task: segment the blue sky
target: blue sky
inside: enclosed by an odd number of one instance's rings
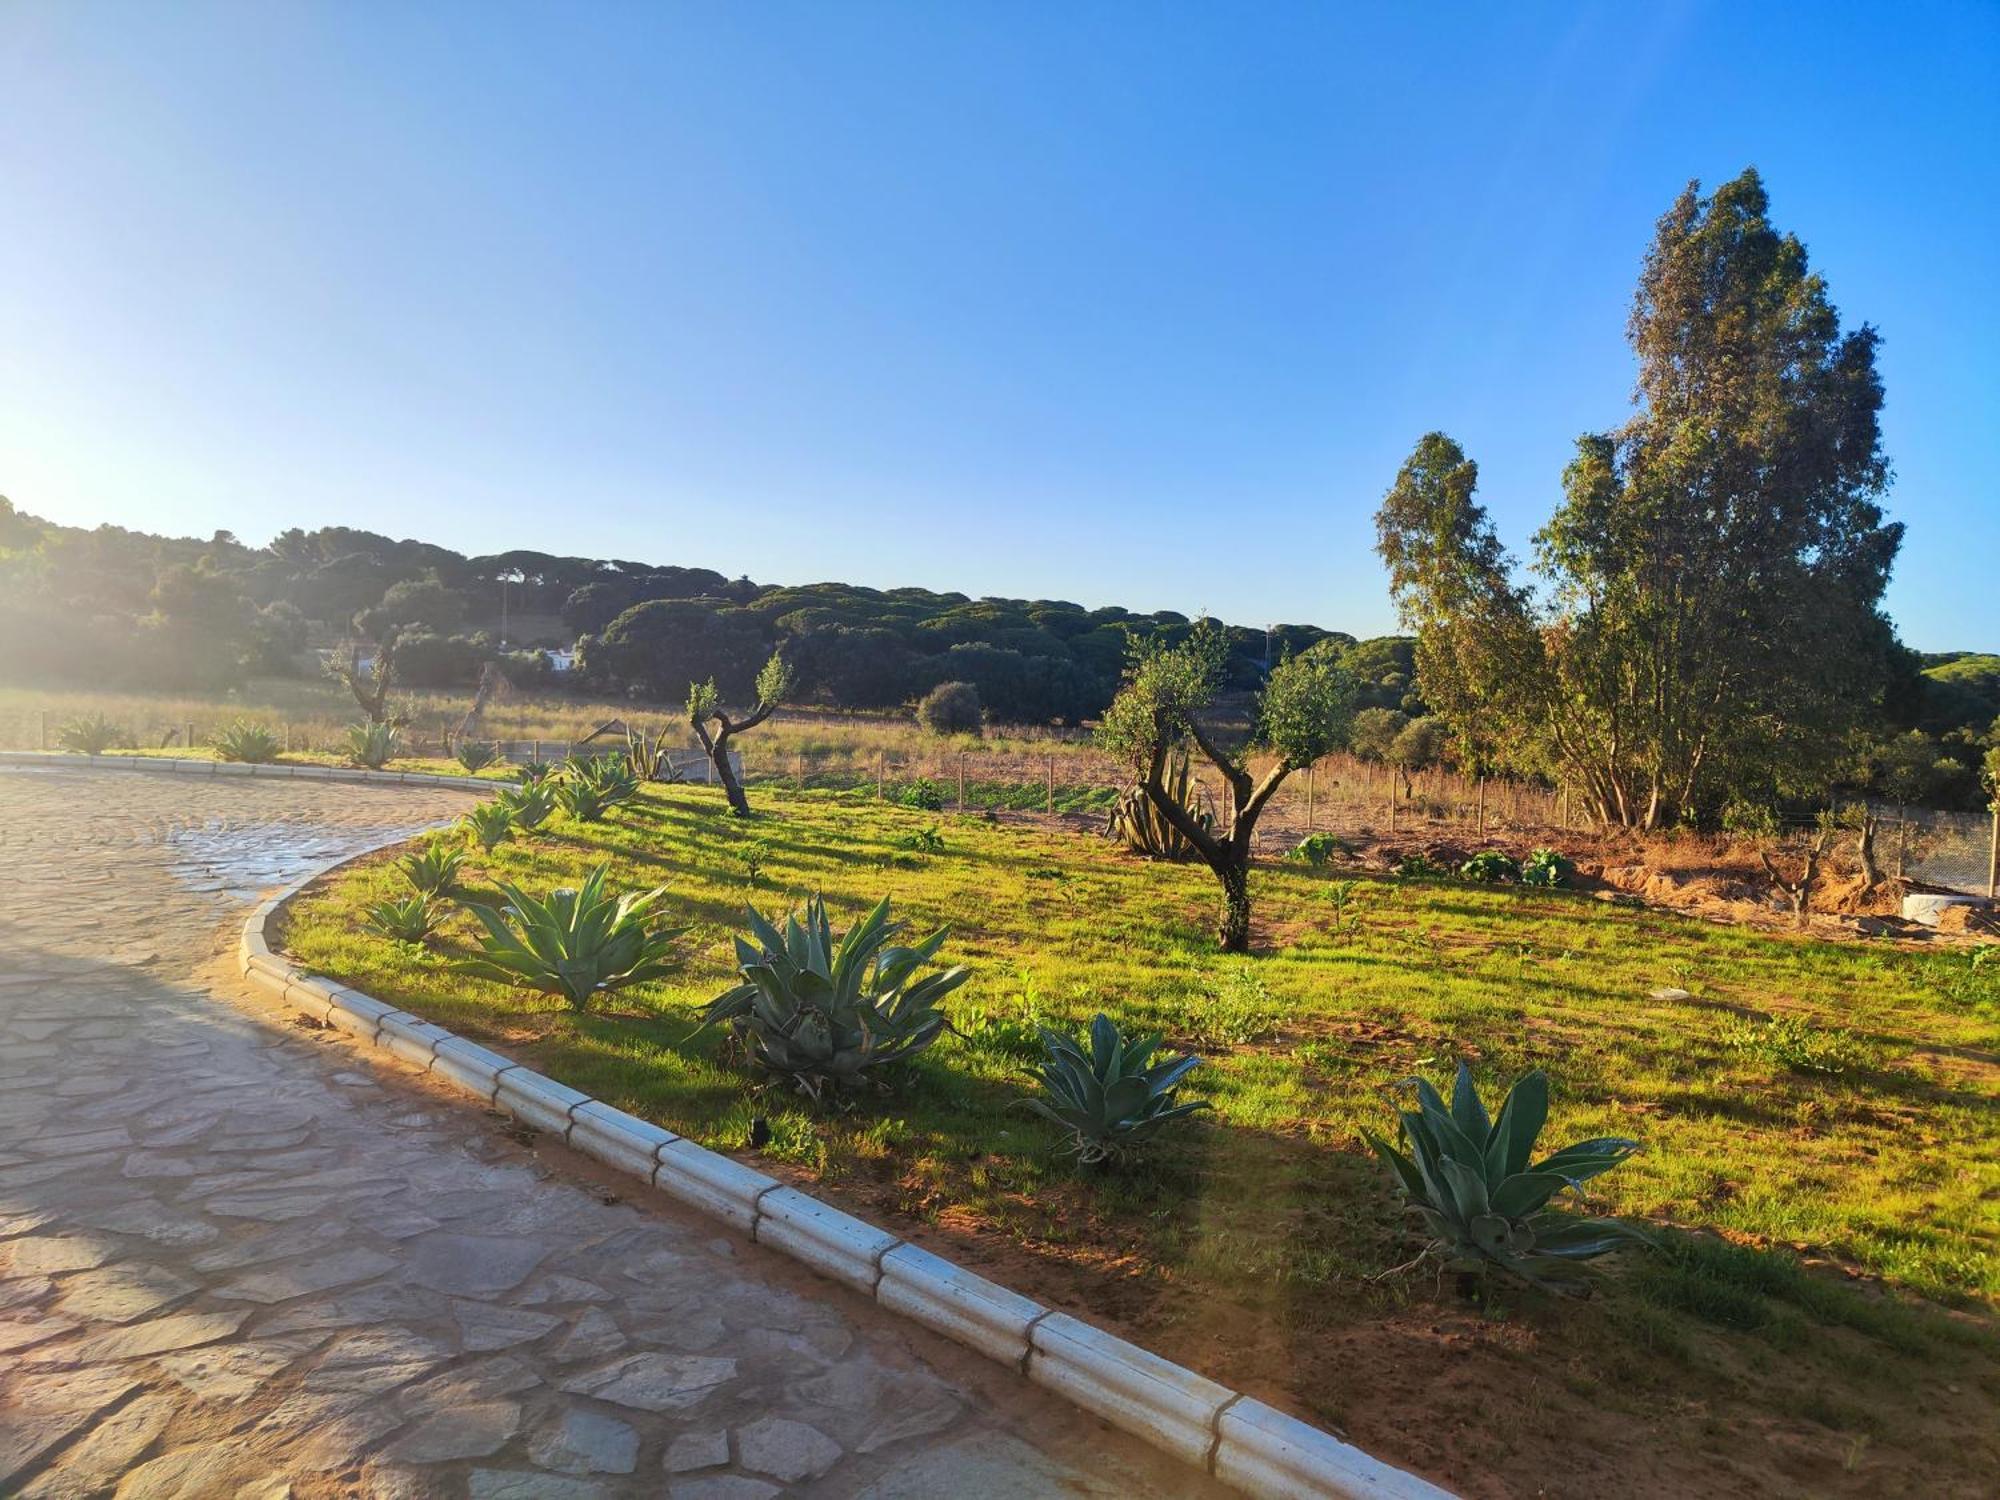
[[[263,539],[286,525],[340,522],[486,552],[515,547],[711,566],[777,583],[841,579],[1386,630],[1393,618],[1372,546],[1372,510],[1417,436],[1443,427],[1482,463],[1482,493],[1517,549],[1549,510],[1575,434],[1623,419],[1632,376],[1623,316],[1651,224],[1689,177],[1713,184],[1754,162],[1766,175],[1778,222],[1803,236],[1845,316],[1882,329],[1893,511],[1910,529],[1889,604],[1913,646],[2000,649],[2000,5],[862,5],[10,2],[0,9],[0,494],[51,518]]]

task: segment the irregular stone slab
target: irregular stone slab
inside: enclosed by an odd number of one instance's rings
[[[811,1425],[785,1418],[767,1415],[739,1429],[736,1436],[741,1466],[792,1483],[823,1475],[844,1455],[840,1445]]]
[[[127,1473],[115,1492],[119,1500],[211,1500],[218,1495],[240,1500],[269,1494],[276,1477],[242,1439],[208,1442],[173,1450]]]
[[[443,1346],[408,1329],[391,1327],[364,1330],[340,1337],[302,1381],[303,1389],[315,1391],[339,1391],[379,1394],[425,1376],[441,1366],[450,1355]]]
[[[931,1500],[944,1495],[978,1496],[980,1500],[1045,1500],[1048,1496],[1091,1497],[1095,1500],[1121,1500],[1120,1488],[1046,1457],[1012,1435],[988,1431],[910,1456],[857,1494],[852,1500]]]
[[[551,1303],[600,1302],[610,1300],[611,1294],[595,1283],[569,1275],[557,1274],[542,1280],[518,1298],[523,1305],[543,1305]]]
[[[276,1303],[329,1290],[382,1275],[398,1264],[391,1256],[363,1247],[356,1247],[249,1274],[216,1290],[215,1295],[224,1299]]]
[[[257,1392],[265,1382],[293,1363],[308,1346],[301,1341],[275,1339],[262,1342],[222,1345],[163,1356],[156,1362],[180,1385],[205,1400],[224,1403],[237,1402]]]
[[[541,1386],[541,1378],[529,1367],[510,1356],[503,1355],[439,1374],[403,1393],[398,1402],[405,1411],[416,1414],[451,1405],[488,1401]]]
[[[491,1296],[517,1287],[549,1253],[549,1247],[539,1241],[513,1236],[477,1236],[434,1232],[416,1240],[406,1275],[416,1284],[453,1295],[472,1297]]]
[[[601,1359],[626,1347],[628,1341],[607,1313],[600,1308],[592,1307],[579,1317],[569,1334],[555,1346],[553,1357],[559,1362],[572,1363],[588,1359]]]
[[[669,1473],[682,1473],[726,1465],[730,1461],[727,1431],[718,1429],[713,1431],[684,1433],[673,1440],[666,1451],[664,1466]]]
[[[91,1416],[114,1404],[140,1385],[140,1381],[126,1370],[114,1368],[62,1370],[23,1376],[12,1381],[7,1389],[7,1403],[24,1411],[49,1412],[81,1412]]]
[[[23,1308],[40,1303],[52,1296],[55,1289],[55,1282],[45,1277],[31,1277],[0,1282],[0,1310]]]
[[[562,1320],[554,1315],[466,1300],[453,1301],[453,1313],[461,1331],[461,1343],[468,1352],[483,1352],[509,1347],[538,1338],[560,1325]]]
[[[609,1365],[570,1376],[561,1382],[561,1389],[644,1411],[684,1410],[698,1404],[736,1375],[737,1363],[733,1358],[642,1353],[625,1357]]]
[[[668,1487],[669,1500],[768,1500],[783,1493],[780,1487],[762,1480],[732,1475],[717,1475],[673,1482]]]
[[[177,1405],[172,1395],[156,1394],[140,1397],[98,1423],[87,1435],[62,1453],[53,1469],[43,1474],[21,1491],[24,1500],[85,1500],[113,1486],[123,1473],[147,1450],[172,1419]]]
[[[639,1443],[638,1433],[628,1424],[617,1419],[573,1407],[565,1408],[557,1420],[541,1428],[530,1442],[529,1456],[541,1467],[571,1474],[604,1473],[631,1473],[635,1469]]]
[[[41,1456],[88,1423],[93,1415],[89,1412],[30,1412],[12,1413],[0,1419],[0,1486],[5,1486],[16,1476],[38,1461]]]
[[[68,1277],[62,1282],[62,1296],[53,1309],[60,1314],[88,1321],[124,1323],[153,1313],[197,1290],[198,1283],[160,1267],[140,1264],[110,1265]]]
[[[350,1233],[349,1225],[336,1221],[312,1221],[235,1239],[192,1259],[191,1266],[200,1272],[234,1269],[310,1253],[342,1240]]]
[[[497,1451],[518,1431],[523,1413],[518,1401],[493,1401],[454,1407],[434,1412],[385,1450],[385,1456],[394,1462],[429,1463],[488,1456]]]
[[[100,1236],[49,1236],[18,1240],[0,1249],[0,1266],[7,1277],[41,1276],[95,1268],[115,1259],[121,1249],[116,1241]]]
[[[96,1363],[138,1358],[211,1343],[234,1334],[249,1316],[248,1310],[223,1312],[188,1312],[173,1314],[64,1345],[54,1353],[39,1348],[27,1357],[32,1362],[59,1358],[67,1362]]]
[[[467,1500],[607,1500],[614,1492],[599,1482],[553,1475],[513,1471],[473,1469],[467,1477]]]

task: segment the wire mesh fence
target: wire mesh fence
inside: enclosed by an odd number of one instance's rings
[[[1035,731],[974,741],[937,739],[903,722],[786,713],[733,742],[740,776],[747,785],[842,793],[935,809],[1106,816],[1132,778],[1129,770],[1079,731]],[[1284,848],[1310,832],[1459,841],[1548,838],[1593,828],[1585,808],[1565,789],[1518,778],[1470,776],[1443,764],[1413,771],[1343,753],[1332,755],[1288,777],[1257,822],[1258,847]],[[1987,892],[1994,846],[1993,821],[1983,813],[1877,806],[1877,850],[1885,872],[1967,892]],[[544,760],[624,748],[624,720],[573,714],[554,738],[481,736],[511,761]],[[135,749],[168,750],[205,746],[240,710],[183,711],[131,719],[127,738]],[[350,725],[336,716],[254,713],[292,754],[341,754]],[[0,749],[57,749],[61,721],[48,710],[0,706]],[[399,754],[413,758],[448,758],[460,717],[455,712],[416,712],[402,728]],[[1215,770],[1197,762],[1194,774],[1196,801],[1224,828],[1231,799]],[[707,781],[706,763],[690,735],[672,759],[683,781]],[[1780,831],[1780,839],[1803,837],[1812,820],[1793,820]]]

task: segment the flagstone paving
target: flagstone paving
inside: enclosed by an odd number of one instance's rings
[[[0,769],[0,1493],[32,1500],[366,1496],[373,1500],[600,1500],[605,1497],[945,1496],[1204,1496],[1210,1482],[1000,1369],[554,1146],[523,1145],[496,1119],[416,1078],[364,1062],[333,1034],[301,1028],[234,978],[227,958],[249,904],[317,864],[463,810],[464,795],[439,789],[92,771]]]

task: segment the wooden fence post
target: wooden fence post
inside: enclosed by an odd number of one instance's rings
[[[966,752],[960,751],[958,758],[958,768],[957,809],[962,812],[965,808],[966,802]]]
[[[1477,779],[1476,789],[1477,807],[1477,836],[1483,840],[1486,832],[1485,808],[1486,804],[1486,784],[1484,776],[1480,775]]]
[[[48,722],[48,714],[46,709],[38,710],[39,726],[39,749],[46,752],[49,747]]]
[[[877,796],[879,802],[886,799],[886,753],[878,750],[877,787]]]
[[[1310,834],[1314,830],[1315,814],[1315,765],[1309,764],[1306,769],[1307,811],[1307,830]]]
[[[804,757],[802,752],[797,752],[795,756],[795,791],[802,791],[804,779]]]
[[[1052,815],[1054,811],[1054,800],[1056,769],[1056,758],[1052,753],[1047,760],[1047,790],[1045,810],[1047,814]]]
[[[1996,789],[1996,796],[1993,804],[1989,854],[1988,898],[1993,899],[2000,894],[2000,789]]]

